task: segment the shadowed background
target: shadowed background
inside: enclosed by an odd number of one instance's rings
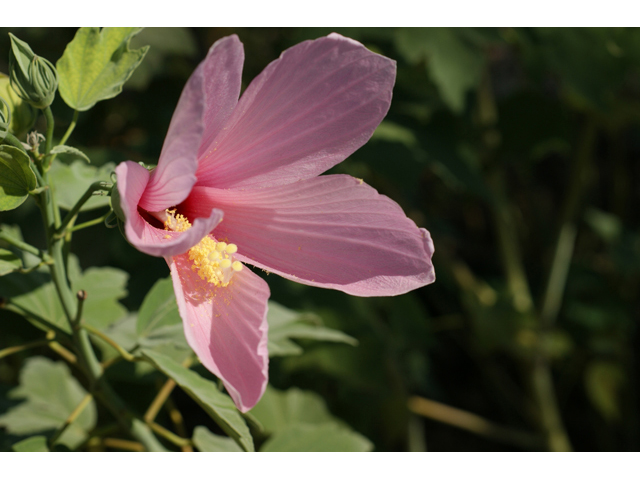
[[[411,219],[431,232],[435,246],[436,283],[400,297],[364,299],[289,282],[274,275],[265,276],[275,301],[293,309],[317,313],[325,323],[358,339],[359,346],[309,342],[302,355],[270,359],[271,384],[282,389],[294,386],[320,393],[331,412],[371,440],[377,450],[444,451],[544,449],[554,430],[552,412],[558,410],[571,443],[576,450],[639,450],[637,328],[640,311],[640,163],[640,29],[230,29],[151,29],[133,38],[132,47],[152,46],[121,94],[81,114],[70,143],[86,152],[96,166],[128,160],[156,163],[171,116],[185,81],[216,39],[236,32],[245,46],[244,87],[283,50],[303,40],[337,31],[398,62],[398,74],[390,112],[369,143],[329,172],[357,176],[400,204]],[[136,311],[155,280],[169,276],[165,261],[133,250],[117,231],[99,226],[76,233],[73,248],[83,268],[110,265],[129,272],[125,307]],[[75,29],[10,29],[37,53],[55,63],[75,33]],[[0,214],[0,223],[19,224],[27,242],[45,247],[38,209],[31,200],[17,210]],[[0,348],[39,338],[40,332],[9,311],[0,311]],[[0,360],[0,412],[11,403],[2,395],[16,384],[25,353]],[[187,396],[176,390],[174,396],[189,429],[203,422],[203,414]],[[142,411],[154,394],[143,384],[126,384],[130,401]],[[58,95],[52,106],[58,132],[63,132],[73,114]],[[0,72],[8,72],[9,29],[0,29]],[[96,212],[82,213],[77,223],[97,217]]]

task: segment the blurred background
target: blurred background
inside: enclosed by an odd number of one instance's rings
[[[436,283],[399,297],[366,299],[292,283],[273,275],[266,277],[274,300],[291,309],[316,313],[325,324],[357,338],[359,346],[317,342],[306,344],[302,355],[271,358],[271,384],[282,390],[293,386],[320,393],[331,413],[372,441],[377,451],[482,451],[539,450],[568,447],[585,451],[637,451],[640,446],[638,362],[640,299],[640,29],[530,29],[366,28],[338,29],[252,28],[168,29],[151,27],[133,39],[132,47],[151,45],[148,54],[120,95],[82,114],[69,144],[84,150],[99,167],[129,159],[156,164],[171,116],[186,80],[215,40],[235,32],[245,45],[244,87],[285,49],[301,41],[337,31],[398,62],[398,72],[391,109],[369,143],[328,173],[345,173],[358,177],[399,203],[410,218],[431,232],[435,246]],[[97,227],[77,232],[73,248],[83,268],[110,265],[129,272],[125,307],[136,311],[155,280],[169,276],[165,262],[130,248],[117,229]],[[55,63],[75,33],[74,29],[10,29],[37,53]],[[17,210],[0,214],[0,223],[19,224],[27,241],[44,247],[39,211],[31,200]],[[6,310],[0,312],[0,349],[41,337],[41,332]],[[24,356],[17,355],[0,360],[0,397],[17,383]],[[184,393],[174,394],[188,429],[198,425],[203,414]],[[73,114],[58,96],[52,106],[58,132],[64,132]],[[9,29],[0,30],[0,72],[8,72]],[[77,223],[99,216],[96,211],[82,214]],[[144,385],[128,385],[145,400]]]

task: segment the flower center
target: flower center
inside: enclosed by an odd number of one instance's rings
[[[191,248],[188,252],[189,258],[193,263],[192,270],[198,274],[200,278],[217,286],[227,287],[234,273],[242,270],[243,265],[240,261],[234,260],[233,255],[239,250],[235,244],[228,244],[225,242],[217,242],[209,236],[205,236],[199,243]],[[164,223],[165,229],[178,232],[183,232],[191,228],[191,224],[186,217],[180,214],[176,214],[176,210],[167,210],[165,212],[167,216]]]

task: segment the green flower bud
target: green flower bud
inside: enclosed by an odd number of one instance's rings
[[[28,131],[33,125],[37,117],[37,111],[30,105],[22,100],[14,91],[10,86],[10,78],[6,75],[0,72],[0,98],[4,99],[8,107],[9,118],[10,116],[9,132],[19,138]],[[3,107],[0,104],[0,109]]]
[[[9,60],[10,80],[11,86],[21,98],[36,108],[43,109],[49,106],[53,101],[58,84],[57,71],[51,62],[34,54],[29,45],[9,33],[11,40],[11,48]]]

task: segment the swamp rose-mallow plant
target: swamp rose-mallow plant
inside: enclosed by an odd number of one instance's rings
[[[249,264],[304,284],[335,289],[357,296],[384,296],[401,294],[435,281],[431,259],[434,249],[428,230],[418,228],[395,202],[357,179],[344,175],[318,176],[346,158],[365,143],[388,112],[396,73],[395,61],[371,52],[354,40],[333,34],[289,48],[253,80],[239,100],[244,51],[237,35],[218,40],[187,82],[176,109],[156,168],[151,171],[129,160],[116,167],[118,192],[128,241],[144,253],[165,258],[169,266],[186,338],[204,366],[221,379],[240,411],[252,409],[264,392],[268,379],[267,324],[266,318],[269,289],[265,281],[242,264]]]

